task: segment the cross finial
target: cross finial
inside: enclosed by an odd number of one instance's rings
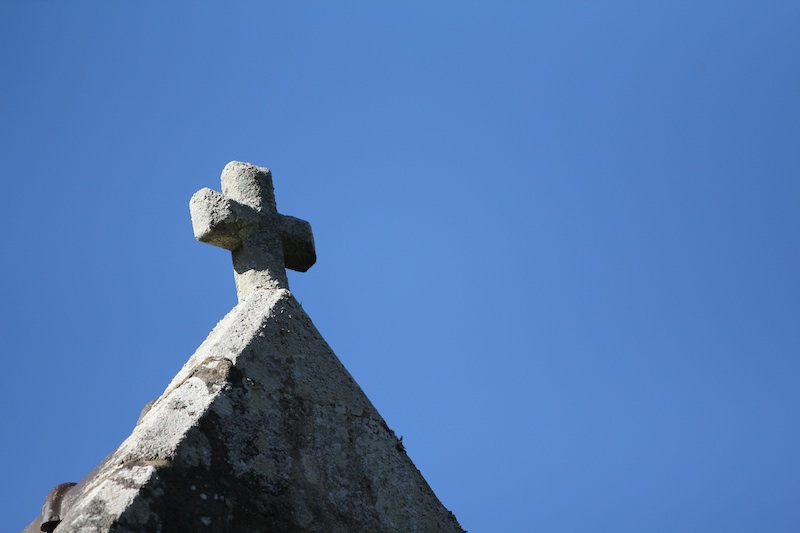
[[[314,242],[310,224],[306,221],[277,213],[271,174],[269,169],[242,162],[233,161],[224,168],[221,175],[222,193],[205,188],[194,194],[189,203],[194,233],[198,240],[230,250],[232,254],[237,293],[240,303],[254,289],[289,289],[285,268],[305,272],[316,262]]]

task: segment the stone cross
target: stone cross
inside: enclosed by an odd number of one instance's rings
[[[233,161],[224,167],[221,175],[222,193],[206,188],[202,189],[193,195],[190,202],[190,210],[195,237],[200,241],[224,248],[232,252],[235,279],[238,298],[241,303],[255,289],[289,289],[285,268],[305,272],[316,262],[314,242],[310,224],[306,221],[277,213],[271,174],[270,170],[247,163]]]

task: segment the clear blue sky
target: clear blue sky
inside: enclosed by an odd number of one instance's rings
[[[800,521],[800,2],[367,2],[357,3],[33,2],[13,0],[0,3],[0,152],[3,175],[4,254],[0,266],[3,381],[0,447],[0,530],[17,532],[39,512],[45,495],[57,483],[80,480],[129,434],[143,405],[158,396],[214,325],[236,303],[229,253],[193,240],[187,201],[200,187],[218,188],[221,168],[232,159],[271,167],[280,211],[312,222],[319,260],[309,272],[290,276],[291,288],[332,347],[397,434],[441,500],[470,532],[794,532]]]

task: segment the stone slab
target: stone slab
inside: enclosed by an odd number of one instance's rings
[[[288,290],[256,290],[234,308],[217,326],[143,416],[129,438],[63,498],[63,520],[55,532],[179,533],[184,532],[462,532],[457,520],[438,500],[391,430],[315,328],[308,316]],[[40,518],[23,530],[27,533],[40,532]]]

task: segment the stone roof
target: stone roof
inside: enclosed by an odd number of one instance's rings
[[[241,301],[213,330],[156,401],[149,404],[130,436],[78,484],[59,485],[48,497],[42,513],[22,533],[43,531],[144,533],[175,532],[463,532],[454,515],[443,506],[405,452],[404,447],[333,352],[287,287],[285,273],[250,276],[246,290],[237,284]],[[278,285],[259,285],[259,279],[278,280]]]

